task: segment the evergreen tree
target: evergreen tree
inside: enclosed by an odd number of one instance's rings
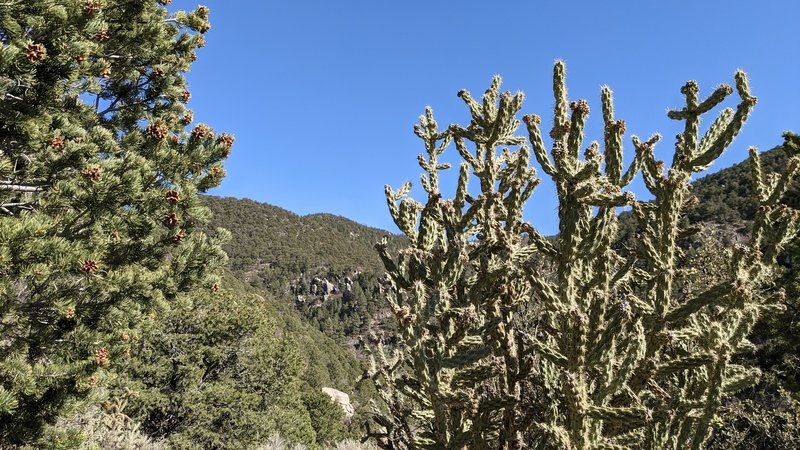
[[[347,431],[343,416],[343,411],[340,405],[336,403],[326,394],[319,390],[309,390],[303,394],[303,400],[306,410],[309,412],[313,428],[316,434],[316,440],[318,444],[330,445],[338,442],[347,437]]]
[[[141,340],[135,342],[131,357],[121,364],[116,396],[123,396],[126,391],[138,392],[138,396],[130,400],[128,413],[142,424],[142,429],[153,438],[162,439],[173,448],[244,449],[253,448],[270,435],[277,433],[294,442],[310,445],[315,443],[315,430],[312,426],[312,417],[324,416],[323,412],[307,410],[301,386],[307,364],[293,339],[279,331],[270,311],[253,295],[224,289],[218,293],[193,294],[181,297],[167,315],[148,322]],[[316,427],[323,433],[331,431]]]
[[[209,271],[224,259],[219,240],[196,230],[208,219],[208,211],[198,203],[198,194],[218,184],[224,173],[221,163],[234,141],[228,134],[216,136],[208,126],[200,124],[188,129],[194,114],[185,106],[191,97],[184,78],[209,27],[208,8],[201,6],[193,12],[167,12],[168,0],[8,0],[0,5],[0,314],[0,441],[13,443],[32,442],[44,426],[101,386],[119,360],[125,359],[143,316],[159,316],[176,296],[197,286],[214,290],[219,288]]]

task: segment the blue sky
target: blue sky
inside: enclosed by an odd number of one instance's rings
[[[669,162],[679,123],[666,119],[666,109],[684,104],[678,89],[689,79],[699,80],[702,96],[722,82],[732,83],[736,68],[746,69],[759,102],[740,136],[710,171],[715,171],[744,159],[751,144],[763,150],[779,144],[783,130],[800,130],[800,2],[791,0],[757,2],[737,1],[449,1],[253,1],[207,0],[213,26],[188,77],[196,120],[236,135],[236,144],[227,164],[228,176],[214,194],[248,198],[277,205],[300,214],[328,211],[373,226],[396,231],[384,204],[383,185],[414,181],[416,197],[422,197],[416,155],[424,150],[411,129],[427,104],[431,106],[440,125],[468,122],[467,110],[455,93],[464,87],[479,98],[495,73],[504,77],[503,90],[526,92],[524,112],[542,115],[545,130],[552,124],[551,70],[554,59],[566,60],[570,99],[587,98],[591,108],[586,140],[602,140],[599,87],[607,83],[615,92],[617,117],[627,120],[626,162],[633,158],[629,134],[645,137],[658,130],[665,136],[656,154]],[[557,229],[552,185],[542,185],[526,208],[526,218],[548,235]],[[175,0],[172,8],[193,9],[197,1]],[[632,187],[639,197],[647,196],[639,180]],[[729,99],[724,106],[735,106],[735,99]],[[448,153],[455,162],[455,148]]]

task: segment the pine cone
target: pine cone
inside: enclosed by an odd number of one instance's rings
[[[220,144],[222,144],[226,149],[230,149],[232,146],[235,140],[234,136],[231,135],[226,133],[224,133],[220,135],[218,139]]]
[[[167,126],[160,122],[151,122],[148,126],[146,132],[148,136],[152,139],[157,140],[163,140],[167,136],[168,132]]]
[[[45,47],[41,44],[37,43],[29,43],[26,48],[26,54],[27,58],[31,63],[35,63],[43,59],[46,55],[46,51]]]
[[[191,110],[187,110],[182,118],[182,122],[187,125],[189,124],[193,121],[194,117],[193,118],[193,113]]]
[[[103,28],[105,29],[101,29],[95,36],[95,39],[99,42],[104,42],[108,41],[110,37],[109,31],[107,28]]]
[[[181,95],[181,100],[183,103],[187,103],[190,100],[191,96],[191,92],[187,90],[184,90]]]
[[[221,178],[224,174],[224,172],[222,168],[215,166],[208,169],[208,174],[213,178]]]
[[[207,125],[203,124],[199,124],[192,130],[191,134],[192,138],[198,139],[209,138],[213,137],[213,133]]]
[[[82,270],[85,272],[92,274],[92,273],[96,273],[99,269],[99,267],[96,261],[89,259],[82,261],[81,266]]]
[[[82,171],[83,175],[89,179],[94,182],[100,181],[102,177],[102,172],[99,166],[91,166]]]
[[[166,192],[165,197],[167,201],[171,204],[175,204],[179,202],[180,200],[180,193],[174,190],[169,190],[171,191]]]
[[[181,228],[172,238],[173,242],[178,243],[182,242],[185,239],[186,235],[185,231]]]
[[[63,149],[65,140],[63,136],[54,136],[56,137],[52,138],[49,144],[52,148],[59,150]]]
[[[178,216],[175,212],[171,212],[164,215],[164,224],[169,227],[173,227],[177,225],[179,220]]]
[[[84,6],[84,14],[88,15],[92,15],[101,9],[100,1],[98,0],[87,0]]]
[[[105,366],[109,365],[111,361],[109,357],[110,355],[109,351],[106,348],[102,347],[96,350],[94,358],[96,363],[101,366]]]

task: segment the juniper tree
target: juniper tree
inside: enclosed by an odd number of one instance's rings
[[[253,449],[268,436],[277,433],[294,442],[312,445],[320,440],[315,438],[314,417],[325,411],[318,405],[318,411],[304,405],[302,378],[307,367],[299,347],[290,336],[282,335],[271,311],[252,294],[226,287],[215,293],[192,293],[176,300],[167,314],[155,320],[147,320],[141,328],[142,339],[134,343],[131,357],[119,363],[120,376],[114,381],[113,396],[118,397],[130,390],[139,394],[129,402],[126,413],[142,425],[140,429],[154,439],[163,440],[172,449],[212,448],[219,449]]]
[[[376,426],[371,433],[384,448],[477,449],[483,448],[638,449],[698,449],[705,441],[722,398],[753,382],[759,372],[731,362],[732,355],[752,348],[746,337],[760,313],[783,295],[771,285],[774,258],[797,228],[797,213],[778,203],[800,164],[800,157],[793,155],[782,177],[762,174],[757,151],[751,150],[759,209],[749,242],[726,251],[719,281],[708,287],[696,282],[698,269],[681,264],[679,241],[697,231],[680,220],[692,200],[690,176],[708,167],[732,142],[756,103],[744,72],[736,72],[737,107],[723,109],[702,136],[698,121],[734,91],[723,84],[702,100],[697,83],[689,80],[681,89],[687,106],[668,112],[668,118],[684,122],[684,131],[677,136],[671,166],[654,158],[658,133],[646,140],[631,136],[636,155],[627,166],[623,161],[624,121],[615,117],[611,89],[601,88],[604,139],[584,145],[584,129],[589,112],[587,101],[568,101],[563,62],[556,62],[553,77],[555,106],[548,153],[538,115],[524,115],[527,137],[517,135],[523,94],[500,93],[500,78],[495,78],[479,103],[466,91],[458,92],[471,114],[470,124],[440,128],[428,108],[415,129],[427,153],[418,157],[427,199],[423,204],[409,197],[409,182],[396,191],[386,186],[387,205],[396,224],[412,245],[393,257],[382,242],[376,246],[397,289],[387,298],[401,326],[400,344],[390,351],[379,344],[372,352],[369,373],[381,393],[381,403],[374,403]],[[547,239],[525,221],[522,211],[538,182],[531,158],[557,186],[559,235]],[[452,142],[462,159],[455,196],[446,200],[439,189],[440,172],[449,168],[439,158]],[[617,245],[617,208],[631,206],[638,222],[638,238],[633,248]],[[653,199],[639,202],[626,188],[640,172]],[[527,310],[535,311],[529,323],[520,319]]]
[[[217,289],[210,270],[224,258],[217,239],[196,231],[209,215],[198,203],[198,193],[218,184],[224,173],[221,163],[229,151],[234,138],[225,134],[216,136],[206,124],[187,129],[194,117],[186,105],[190,97],[183,74],[189,69],[209,27],[207,7],[200,6],[193,12],[168,13],[165,0],[11,0],[0,3],[0,268],[0,442],[31,442],[49,421],[102,384],[117,361],[126,357],[131,340],[137,340],[136,326],[143,316],[157,317],[177,294],[198,287]]]

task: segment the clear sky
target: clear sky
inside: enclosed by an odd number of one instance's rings
[[[398,186],[407,179],[415,182],[415,195],[422,197],[416,155],[424,150],[411,129],[427,104],[432,106],[440,125],[468,122],[468,111],[456,94],[463,87],[479,98],[495,73],[504,77],[503,90],[526,92],[524,112],[541,114],[545,131],[552,125],[551,71],[554,59],[566,60],[570,99],[587,98],[592,109],[586,139],[602,140],[599,89],[605,83],[615,91],[617,116],[626,120],[628,132],[645,138],[657,130],[665,136],[656,154],[670,162],[677,123],[666,118],[666,109],[684,104],[679,89],[687,79],[697,79],[703,96],[722,82],[733,84],[733,72],[739,67],[749,72],[752,89],[760,100],[743,132],[711,172],[745,159],[749,145],[765,150],[781,142],[781,132],[800,129],[800,1],[675,0],[665,1],[465,1],[288,0],[284,1],[205,0],[211,11],[212,29],[188,78],[196,120],[236,135],[237,140],[227,164],[228,176],[214,194],[265,201],[301,214],[327,211],[365,224],[395,231],[384,202],[383,184]],[[526,211],[526,217],[546,235],[557,230],[552,185],[539,187]],[[170,8],[193,9],[197,1],[175,0]],[[626,138],[626,162],[633,158],[629,134]],[[640,180],[632,186],[639,197],[646,196]],[[735,95],[723,105],[735,107]]]

